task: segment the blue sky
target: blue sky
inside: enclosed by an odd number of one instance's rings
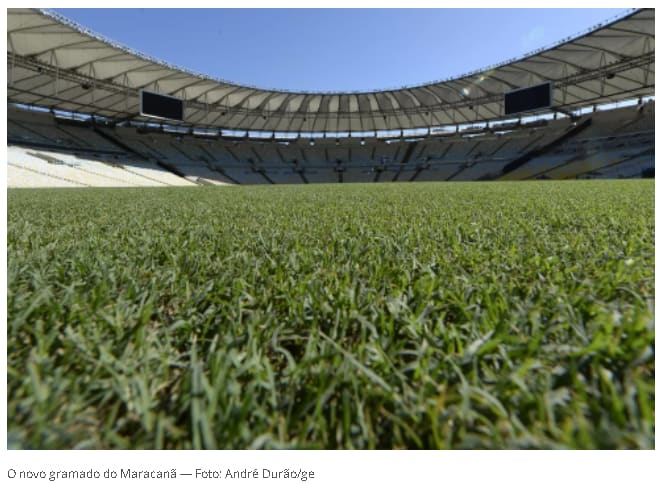
[[[61,14],[104,36],[149,55],[185,68],[235,82],[266,88],[319,91],[368,90],[414,85],[455,76],[515,57],[573,35],[624,11],[618,9],[282,9],[55,9]]]

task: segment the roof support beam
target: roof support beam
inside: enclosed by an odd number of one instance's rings
[[[13,86],[14,84],[14,78],[16,59],[16,55],[13,49],[12,48],[10,65],[9,82],[9,86]]]
[[[208,99],[208,93],[209,93],[220,88],[216,85],[212,85],[210,88],[205,90],[198,94],[195,98],[195,100],[199,100],[203,95],[205,98],[204,103],[209,104]],[[210,81],[206,80],[204,81],[208,82]]]
[[[654,39],[654,37],[655,37],[653,33],[640,32],[631,30],[630,29],[626,29],[619,27],[610,26],[607,30],[612,30],[625,33],[632,34],[632,37],[639,36],[645,36],[649,39],[650,38]]]
[[[81,64],[69,67],[67,68],[73,70],[77,70],[82,69],[87,66],[99,62],[106,62],[114,58],[122,56],[126,56],[126,54],[119,52],[120,53],[115,52],[113,54],[99,58],[89,61],[87,61]],[[148,65],[146,60],[144,65]],[[112,76],[116,78],[116,75]]]
[[[29,54],[33,57],[38,57],[46,53],[50,52],[54,50],[66,49],[73,46],[85,44],[93,42],[89,39],[85,39],[83,40],[60,45],[54,47],[50,47],[47,49]],[[105,48],[109,48],[102,44],[98,49]]]
[[[569,62],[565,60],[557,60],[545,54],[539,54],[541,58],[542,57],[553,60],[557,62],[562,62],[564,66],[570,66],[577,70],[580,74],[586,70],[583,67],[578,65],[574,63]],[[614,87],[607,83],[605,84],[609,86],[610,87]],[[554,82],[560,82],[563,80],[557,80]],[[570,76],[562,76],[566,78]]]
[[[575,41],[571,44],[591,48],[594,53],[601,53],[603,59],[603,54],[606,53],[610,54],[615,57],[619,60],[623,60],[628,57],[621,53],[610,50],[602,47],[596,48],[587,44],[585,44],[579,41]]]
[[[243,89],[249,89],[242,86],[236,86],[236,87],[228,92],[215,102],[216,105],[221,105],[224,101],[226,99],[232,94],[233,94]],[[228,106],[224,106],[224,108],[230,109],[232,107]]]

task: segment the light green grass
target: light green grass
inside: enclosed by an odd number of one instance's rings
[[[330,185],[170,189],[9,190],[8,197],[8,446],[42,448],[654,448],[654,186],[652,181],[587,181],[580,182]]]

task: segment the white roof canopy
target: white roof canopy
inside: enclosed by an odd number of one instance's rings
[[[609,24],[599,26],[585,34],[520,58],[484,70],[441,82],[392,90],[338,93],[298,92],[264,89],[232,83],[188,71],[151,58],[105,39],[54,13],[38,9],[7,9],[8,67],[8,101],[101,116],[118,120],[150,120],[139,115],[139,91],[143,89],[177,97],[185,101],[185,124],[241,130],[292,132],[361,132],[379,130],[396,130],[504,119],[503,96],[505,92],[547,81],[553,81],[553,107],[559,110],[571,110],[589,105],[654,94],[654,9],[637,10]]]

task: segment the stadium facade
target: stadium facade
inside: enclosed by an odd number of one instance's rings
[[[446,80],[401,89],[364,92],[291,92],[240,85],[192,72],[156,60],[104,38],[52,12],[38,9],[8,9],[8,184],[15,187],[62,186],[221,185],[227,184],[487,180],[642,177],[654,175],[654,9],[637,9],[555,45],[484,69]],[[142,114],[141,93],[146,91],[182,100],[182,120],[153,118]],[[550,104],[513,114],[506,109],[505,98],[511,93],[550,82]]]

